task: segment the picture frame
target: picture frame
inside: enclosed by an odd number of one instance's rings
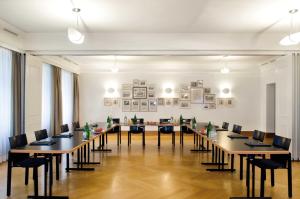
[[[173,99],[171,98],[166,98],[165,101],[165,106],[169,106],[168,107],[172,106],[173,102]]]
[[[155,92],[156,91],[151,90],[153,91],[148,91],[147,94],[148,94],[148,98],[155,98],[156,97]]]
[[[173,98],[173,106],[178,106],[179,104],[179,98]]]
[[[148,112],[149,106],[149,102],[146,98],[145,100],[140,100],[140,110],[139,108],[140,112]]]
[[[131,112],[139,112],[140,104],[140,100],[131,100]]]
[[[196,82],[198,81],[194,81],[190,82],[190,84],[191,90],[193,88],[197,88],[198,83]]]
[[[120,101],[119,103],[120,100],[117,98],[113,98],[112,101],[112,106],[116,107],[120,107],[119,106]]]
[[[204,94],[211,94],[211,88],[204,88]]]
[[[122,84],[122,90],[132,90],[132,84]]]
[[[180,87],[180,92],[184,92],[183,93],[185,92],[189,92],[189,85],[187,84],[181,84]]]
[[[149,92],[152,91],[154,92],[155,90],[155,86],[156,88],[155,84],[149,84],[148,86],[148,90]]]
[[[223,98],[217,98],[217,105],[220,106],[224,106],[225,104],[225,99]]]
[[[203,80],[197,80],[197,88],[203,88]]]
[[[140,85],[140,80],[138,79],[133,79],[133,87],[139,87]]]
[[[147,87],[133,87],[133,99],[147,99]]]
[[[132,90],[122,90],[122,98],[125,99],[131,99],[132,97]]]
[[[157,100],[155,99],[149,99],[149,104],[148,102],[149,106],[149,112],[157,112]]]
[[[131,110],[131,100],[125,99],[123,100],[122,101],[122,111],[125,112],[130,112]]]
[[[179,96],[180,100],[190,100],[190,92],[183,92],[185,93],[181,92],[180,94],[180,98]]]
[[[179,107],[183,109],[187,109],[191,108],[191,104],[190,101],[184,100],[180,100],[179,103]]]
[[[233,105],[233,98],[225,98],[224,101],[224,105],[227,107],[232,107]]]
[[[203,108],[206,109],[216,109],[216,104],[204,104]]]
[[[108,106],[106,107],[111,106],[113,105],[113,101],[112,98],[104,98],[104,106]]]
[[[139,86],[142,87],[146,87],[147,85],[147,81],[145,80],[140,80],[139,82]]]
[[[216,100],[216,97],[215,96],[217,95],[213,94],[204,94],[204,104],[215,104]]]
[[[204,100],[203,95],[204,97],[204,89],[202,88],[194,88],[196,89],[191,89],[191,103],[194,104],[203,104]]]
[[[158,98],[158,103],[157,101],[158,106],[164,106],[165,104],[165,99],[163,98]]]

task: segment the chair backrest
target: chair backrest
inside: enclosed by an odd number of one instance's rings
[[[233,127],[233,128],[232,132],[240,134],[241,132],[242,126],[234,124]]]
[[[174,126],[161,126],[159,129],[160,132],[165,133],[172,133],[174,130]]]
[[[183,123],[186,124],[190,124],[192,120],[193,119],[183,119]]]
[[[41,130],[33,132],[35,133],[36,140],[38,141],[43,139],[48,138],[47,129],[43,129]]]
[[[255,130],[254,129],[252,138],[255,140],[257,140],[263,142],[264,141],[265,133],[261,131]]]
[[[75,130],[79,128],[80,128],[80,123],[78,121],[74,121],[72,124],[73,130]]]
[[[280,148],[285,150],[289,150],[290,142],[291,144],[291,139],[275,135],[273,139],[273,141],[272,145],[275,147]],[[280,164],[282,168],[287,168],[287,163],[290,157],[290,154],[272,154],[274,155],[270,155],[271,160],[272,160]]]
[[[144,119],[142,118],[137,118],[137,124],[144,124]],[[131,118],[131,121],[133,121],[133,118]]]
[[[274,147],[281,148],[285,150],[289,150],[290,142],[291,144],[291,139],[276,135],[275,135],[273,139],[273,144],[272,144]]]
[[[136,133],[140,133],[144,131],[144,127],[142,126],[135,125],[131,125],[130,128],[130,132]]]
[[[61,133],[68,132],[69,132],[69,129],[68,124],[64,124],[62,125],[61,126]]]
[[[160,122],[160,124],[167,124],[171,122],[171,119],[169,118],[164,118],[159,120]]]
[[[28,143],[26,134],[20,134],[22,135],[18,135],[10,137],[9,138],[10,148],[12,149],[20,147],[23,147],[27,145]]]
[[[228,122],[223,122],[222,127],[222,129],[228,130],[229,124]]]
[[[112,120],[113,124],[120,124],[120,118],[113,118]]]

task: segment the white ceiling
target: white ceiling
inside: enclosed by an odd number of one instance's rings
[[[269,55],[252,55],[250,56],[226,56],[228,57],[220,56],[66,56],[67,59],[77,64],[82,72],[110,72],[112,68],[119,68],[120,72],[159,72],[213,72],[220,71],[221,68],[225,66],[229,67],[233,72],[253,72],[258,71],[261,65],[277,58],[279,56]]]
[[[187,0],[73,0],[74,5],[82,9],[81,15],[83,22],[85,32],[129,32],[184,33],[250,33],[273,32],[287,32],[289,25],[289,18],[286,14],[290,8],[300,7],[300,0]],[[66,28],[75,23],[75,19],[71,11],[72,5],[70,0],[0,0],[0,18],[5,21],[28,33],[65,32]],[[292,1],[297,5],[291,4]]]

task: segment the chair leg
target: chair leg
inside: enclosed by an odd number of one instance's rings
[[[47,162],[44,167],[44,196],[47,196],[47,182],[48,178],[47,180],[48,172],[48,162]]]
[[[271,169],[271,185],[273,188],[275,184],[274,173],[274,169]]]
[[[260,197],[264,197],[264,190],[265,176],[265,169],[261,169],[261,177],[260,192]]]
[[[105,138],[106,136],[106,146],[108,142],[108,139],[107,132]]]
[[[175,145],[175,132],[173,132],[172,135],[172,143],[174,147]]]
[[[145,146],[145,133],[144,131],[142,137],[143,135],[143,146]]]
[[[288,164],[288,195],[291,199],[292,195],[292,168],[291,161],[291,157],[289,157]],[[291,154],[288,155],[291,156]]]
[[[244,156],[240,155],[240,180],[243,180],[243,157]]]
[[[33,168],[34,182],[34,196],[38,196],[38,168],[36,167]]]
[[[128,131],[128,147],[130,144],[130,133]]]
[[[158,148],[160,145],[160,132],[158,132]]]
[[[194,135],[194,146],[196,143],[195,136],[195,132]]]
[[[29,168],[27,166],[25,169],[25,185],[28,185],[29,172]]]
[[[59,180],[59,156],[56,156],[56,180]]]
[[[255,166],[256,165],[252,164],[252,197],[255,197]]]
[[[12,163],[9,159],[8,161],[8,165],[7,178],[7,196],[10,196],[11,194],[11,182],[12,168]]]
[[[120,139],[119,138],[120,144],[121,146],[121,139],[122,141],[121,137],[122,139],[122,133],[120,129],[119,135]]]

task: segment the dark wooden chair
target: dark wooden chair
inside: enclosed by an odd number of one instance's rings
[[[254,129],[252,139],[255,140],[262,142],[264,141],[265,133],[261,131],[255,130]]]
[[[118,125],[116,126],[111,130],[109,131],[105,134],[106,138],[106,145],[108,142],[108,134],[117,134],[117,143],[118,145],[121,144],[121,127],[122,126]],[[120,124],[120,118],[113,118],[112,120],[113,124]]]
[[[191,120],[193,119],[183,119],[183,125],[180,125],[180,144],[182,144],[183,146],[184,142],[184,134],[193,134],[194,136],[194,144],[196,144],[196,136],[194,132],[195,131],[190,130],[186,125],[191,123]]]
[[[175,135],[174,126],[170,125],[171,126],[158,126],[158,147],[160,147],[161,140],[160,136],[161,138],[161,134],[172,134],[172,143],[174,147],[175,145]]]
[[[264,185],[266,178],[266,170],[270,170],[271,172],[271,186],[273,187],[275,184],[274,170],[279,169],[287,169],[288,173],[288,196],[292,198],[292,176],[291,159],[291,155],[290,153],[288,154],[272,154],[269,159],[248,158],[249,163],[252,165],[252,193],[254,197],[255,195],[255,166],[261,169],[261,176],[260,193],[260,197],[264,197]],[[278,148],[289,151],[288,150],[291,142],[291,139],[275,135],[273,139],[273,141],[272,146]],[[246,180],[249,182],[249,179]],[[246,176],[250,176],[249,174]],[[249,169],[248,172],[250,172]]]
[[[130,128],[128,132],[128,147],[131,143],[131,134],[142,134],[142,145],[145,146],[145,126],[141,126],[138,124],[136,125],[132,125],[128,128]]]
[[[26,153],[11,153],[9,150],[8,157],[8,162],[7,183],[7,196],[11,196],[11,186],[12,168],[14,167],[18,167],[25,168],[25,185],[29,184],[28,183],[29,168],[33,168],[34,190],[34,196],[38,197],[38,167],[44,165],[44,195],[47,196],[47,180],[48,166],[48,162],[47,158],[42,157],[31,157],[30,154]],[[28,144],[26,134],[22,134],[20,135],[14,136],[9,138],[10,147],[11,149],[20,148],[25,146]]]
[[[62,125],[61,126],[61,133],[68,132],[69,132],[69,129],[68,124],[64,124]]]
[[[80,123],[78,121],[74,121],[72,124],[72,130],[75,131],[83,131],[83,128],[80,127]]]
[[[144,124],[144,119],[142,118],[137,118],[137,123],[135,124]],[[133,121],[133,118],[131,118],[131,121]]]
[[[242,126],[234,124],[233,127],[232,132],[240,134],[242,129]]]
[[[40,141],[40,140],[48,138],[48,136],[47,129],[44,129],[40,130],[33,132],[35,133],[36,141]],[[59,164],[61,163],[62,155],[60,154],[52,154],[56,159],[56,180],[59,180],[59,173],[60,169],[59,168]],[[50,157],[49,156],[49,154],[40,154],[40,153],[36,155],[40,156],[44,156],[46,158]],[[53,172],[51,169],[50,172],[51,177]]]
[[[223,122],[222,127],[215,130],[218,131],[228,131],[229,125],[229,123],[227,122]]]

